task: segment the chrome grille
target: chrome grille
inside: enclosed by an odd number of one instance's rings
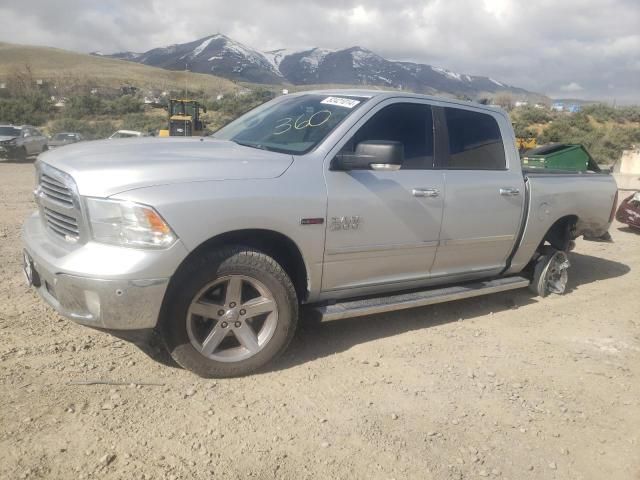
[[[42,173],[40,177],[40,186],[43,193],[53,201],[61,203],[68,206],[73,206],[73,195],[71,190],[62,182],[44,173]]]
[[[85,239],[85,232],[82,223],[82,215],[77,191],[74,180],[67,174],[46,164],[37,164],[36,168],[38,173],[38,186],[34,193],[40,210],[42,221],[52,235],[59,237],[68,242],[74,243]]]
[[[76,218],[57,212],[46,207],[43,207],[44,216],[48,227],[56,233],[64,237],[70,237],[74,239],[78,239],[80,235],[79,227]]]

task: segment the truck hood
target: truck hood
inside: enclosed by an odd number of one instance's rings
[[[233,142],[200,137],[174,138],[150,138],[82,142],[44,153],[38,157],[40,161],[65,172],[74,177],[80,195],[105,197],[133,189],[166,184],[218,180],[266,179],[281,176],[294,161],[291,155],[255,149],[239,145]]]
[[[0,135],[0,142],[8,141],[9,140],[13,140],[19,137],[13,136],[6,136]]]

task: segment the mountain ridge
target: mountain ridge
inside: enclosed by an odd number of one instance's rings
[[[456,73],[443,68],[415,62],[389,60],[359,45],[342,49],[329,49],[317,47],[307,47],[299,49],[283,48],[263,52],[236,41],[222,34],[214,34],[190,42],[155,48],[144,52],[120,52],[107,55],[96,52],[92,55],[114,58],[172,70],[188,70],[199,73],[207,73],[238,81],[262,84],[285,84],[301,85],[334,84],[379,86],[397,89],[408,89],[419,93],[436,94],[442,93],[475,97],[484,94],[508,93],[525,96],[534,93],[486,76]]]

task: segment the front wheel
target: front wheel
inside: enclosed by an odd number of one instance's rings
[[[23,162],[26,161],[28,154],[27,156],[27,151],[25,147],[20,147],[15,151],[14,155],[14,159],[19,162]]]
[[[287,274],[273,258],[251,248],[233,247],[206,254],[179,273],[172,286],[161,323],[161,332],[168,350],[175,361],[183,367],[203,377],[229,377],[246,375],[267,364],[284,351],[292,338],[297,324],[298,306],[295,290]]]

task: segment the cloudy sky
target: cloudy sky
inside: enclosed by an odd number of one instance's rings
[[[640,103],[640,0],[282,0],[276,1],[182,0],[175,2],[152,0],[32,0],[26,2],[0,0],[0,16],[3,20],[0,41],[53,46],[83,52],[98,50],[108,53],[123,50],[144,51],[154,47],[189,41],[219,32],[255,48],[265,50],[283,47],[313,46],[341,48],[357,45],[370,49],[389,59],[419,61],[463,73],[487,75],[511,84],[557,97],[590,98],[628,103]]]

